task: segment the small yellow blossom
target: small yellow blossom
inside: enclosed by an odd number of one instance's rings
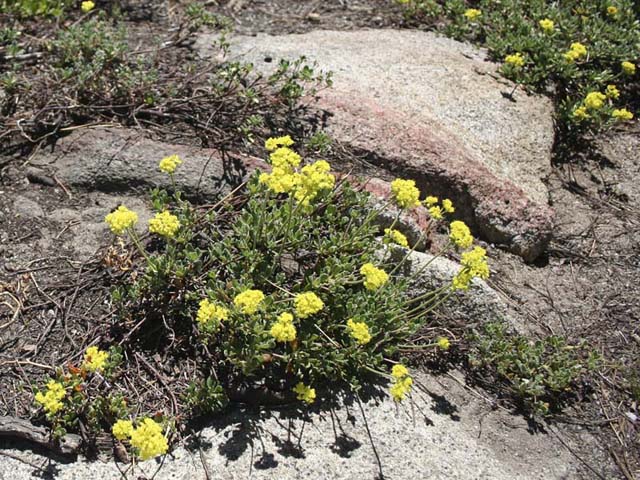
[[[305,292],[296,295],[294,300],[297,316],[302,319],[306,318],[320,311],[324,308],[324,303],[314,292]]]
[[[290,136],[287,135],[285,136],[268,138],[265,142],[265,148],[269,151],[273,151],[280,147],[288,147],[293,146],[294,142]]]
[[[259,290],[247,290],[235,296],[234,301],[234,305],[239,308],[242,313],[247,314],[255,314],[261,302],[264,300],[265,296],[263,292]]]
[[[582,58],[587,55],[587,48],[582,44],[578,42],[575,42],[570,45],[570,50],[564,54],[565,59],[571,62]]]
[[[228,319],[229,310],[211,302],[207,299],[202,299],[199,304],[199,308],[196,317],[197,322],[202,326],[211,326],[215,329],[219,326],[220,322]]]
[[[278,148],[270,154],[270,159],[271,163],[274,168],[294,168],[299,166],[301,161],[300,155],[293,150],[285,147]]]
[[[414,180],[394,179],[391,184],[391,189],[393,197],[397,205],[403,209],[412,208],[420,205],[419,197],[420,195],[420,191],[416,186]]]
[[[320,160],[312,164],[307,165],[302,168],[300,173],[297,177],[297,183],[295,191],[294,198],[304,206],[308,206],[311,201],[315,199],[320,192],[324,190],[329,190],[333,188],[335,184],[335,176],[329,173],[331,168],[329,162]]]
[[[173,215],[168,211],[164,211],[156,214],[149,222],[149,230],[151,233],[155,233],[168,238],[174,237],[181,225],[177,216]]]
[[[402,401],[411,388],[413,381],[409,374],[408,370],[402,364],[396,364],[392,369],[393,384],[390,388],[390,392],[395,402],[399,402]]]
[[[364,277],[364,285],[366,289],[371,290],[376,290],[385,284],[386,284],[389,278],[388,274],[383,270],[376,267],[371,263],[366,263],[360,268],[360,272]]]
[[[297,394],[297,399],[305,402],[309,404],[313,403],[316,397],[316,393],[315,389],[304,385],[304,383],[300,382],[294,387],[293,391]]]
[[[427,196],[424,201],[424,203],[428,208],[437,204],[439,200],[438,197],[434,196]]]
[[[572,113],[572,117],[578,121],[581,121],[586,119],[590,117],[585,106],[580,106],[575,109]]]
[[[284,311],[278,318],[276,322],[272,327],[270,331],[271,335],[279,342],[290,342],[296,339],[297,332],[295,327],[293,324],[293,315]]]
[[[483,14],[480,10],[471,8],[466,10],[463,15],[470,21],[474,21],[475,20]]]
[[[617,15],[618,12],[618,8],[615,6],[611,5],[607,7],[607,13],[608,15],[613,17],[613,16]]]
[[[437,339],[437,346],[443,350],[448,350],[450,347],[450,341],[445,337],[441,337]]]
[[[621,67],[624,74],[629,75],[634,75],[636,71],[636,65],[633,63],[628,61],[624,61],[621,63]]]
[[[550,33],[554,31],[554,22],[550,19],[546,18],[544,19],[539,21],[539,24],[542,29],[545,33]]]
[[[172,155],[162,159],[159,164],[159,169],[163,172],[169,174],[173,174],[176,169],[183,162],[178,155]]]
[[[392,242],[399,245],[403,247],[408,247],[408,241],[406,236],[398,230],[388,228],[384,230],[385,236],[385,242]]]
[[[133,423],[129,420],[125,420],[119,419],[112,427],[112,433],[117,440],[122,441],[128,438],[130,438],[133,432]]]
[[[624,108],[620,109],[614,109],[612,113],[612,117],[618,120],[629,120],[633,119],[633,113]]]
[[[138,215],[123,205],[121,205],[114,211],[105,216],[105,220],[113,234],[120,235],[135,225],[138,220]]]
[[[403,365],[401,364],[397,364],[392,367],[392,371],[391,373],[392,377],[397,380],[409,375],[408,369]]]
[[[451,200],[449,199],[444,199],[442,202],[442,206],[443,210],[447,213],[454,213],[455,211],[455,209]]]
[[[439,206],[433,206],[428,209],[429,215],[435,220],[439,220],[443,219],[444,213],[441,207]]]
[[[108,352],[99,350],[97,346],[91,346],[86,349],[84,357],[83,368],[90,372],[98,372],[104,369],[109,356]]]
[[[517,53],[505,56],[505,60],[504,60],[506,64],[510,65],[513,67],[518,69],[523,67],[525,63],[525,62],[524,58],[520,52],[517,52]]]
[[[86,13],[90,11],[95,7],[95,3],[93,1],[87,0],[89,1],[83,1],[81,4],[81,8],[82,12]]]
[[[132,447],[136,448],[141,460],[146,460],[166,453],[168,449],[168,444],[166,439],[162,432],[162,427],[156,422],[149,418],[145,418],[138,427],[131,432],[131,438],[130,442]]]
[[[54,380],[49,380],[46,386],[47,390],[44,394],[39,391],[35,394],[35,401],[40,404],[48,415],[53,415],[60,411],[63,407],[62,399],[67,395],[62,384]]]
[[[365,322],[356,322],[352,319],[348,319],[347,323],[347,327],[352,338],[354,338],[359,344],[364,345],[370,342],[371,338],[368,326]]]
[[[449,237],[452,242],[459,248],[464,249],[468,248],[472,245],[473,241],[473,237],[468,226],[464,222],[460,221],[453,221],[450,225],[450,230]]]
[[[599,92],[589,92],[585,98],[584,103],[585,107],[590,110],[597,110],[603,107],[606,99],[605,95]]]
[[[605,92],[607,97],[613,99],[618,99],[620,95],[619,91],[615,85],[608,85]]]
[[[488,264],[486,258],[486,250],[481,247],[477,246],[472,250],[461,254],[461,260],[462,268],[454,278],[452,285],[454,289],[467,290],[473,277],[477,277],[483,279],[489,278],[490,273]]]

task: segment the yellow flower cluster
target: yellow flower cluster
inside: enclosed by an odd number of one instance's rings
[[[207,299],[202,299],[199,304],[199,308],[196,317],[197,322],[202,326],[212,327],[216,330],[220,323],[220,322],[228,319],[229,310],[225,308],[217,305],[211,302]]]
[[[304,383],[300,382],[294,387],[293,391],[297,394],[297,399],[305,402],[309,404],[313,403],[316,397],[316,393],[315,389],[304,385]]]
[[[408,242],[407,237],[398,230],[388,228],[384,230],[385,236],[385,243],[391,242],[399,245],[403,247],[408,247]]]
[[[159,169],[164,172],[168,174],[173,174],[176,169],[182,162],[182,161],[178,155],[172,155],[162,159],[159,164]]]
[[[39,391],[35,394],[35,401],[41,405],[42,405],[45,411],[48,415],[52,415],[60,411],[63,407],[62,399],[65,397],[66,393],[62,383],[50,379],[46,386],[48,390],[44,394]]]
[[[371,338],[368,326],[365,322],[356,322],[352,319],[348,319],[347,323],[347,327],[352,338],[354,338],[359,344],[364,345],[370,342]]]
[[[141,460],[146,460],[166,453],[168,449],[168,444],[166,439],[162,432],[162,427],[152,419],[146,418],[130,433],[130,442],[133,447],[137,449],[139,456]]]
[[[285,312],[280,314],[276,322],[272,327],[270,331],[271,335],[279,342],[290,342],[296,339],[297,332],[295,327],[293,324],[293,320],[294,318],[292,314]]]
[[[168,238],[173,238],[181,226],[178,217],[172,214],[168,211],[164,211],[156,214],[149,222],[149,230],[151,233],[155,233]]]
[[[275,150],[281,147],[288,147],[293,146],[294,142],[290,136],[286,134],[286,136],[277,137],[273,137],[266,140],[265,144],[265,148],[270,152]]]
[[[317,197],[318,193],[324,190],[329,190],[333,188],[335,184],[335,176],[329,173],[330,169],[330,164],[322,159],[312,164],[302,167],[301,173],[298,177],[297,187],[294,196],[296,200],[306,206]]]
[[[439,337],[437,341],[437,346],[443,350],[448,350],[450,347],[450,341],[445,337]]]
[[[598,110],[604,106],[604,101],[606,100],[606,96],[599,92],[591,92],[586,95],[584,102],[585,107],[589,110]]]
[[[413,381],[407,369],[401,363],[393,366],[391,374],[393,378],[393,383],[390,388],[390,392],[395,402],[401,402],[409,392],[413,383]]]
[[[449,238],[458,248],[465,249],[469,248],[473,242],[473,237],[468,226],[464,222],[460,221],[453,221],[450,225],[450,229]]]
[[[618,8],[615,6],[611,5],[607,7],[607,13],[609,16],[613,16],[617,15],[618,11]]]
[[[424,201],[424,204],[428,207],[430,207],[437,204],[439,200],[438,197],[434,196],[427,196]]]
[[[618,120],[623,120],[621,121],[629,120],[633,119],[633,113],[624,108],[620,109],[614,109],[612,113],[612,117]]]
[[[582,106],[580,106],[575,109],[572,113],[572,117],[578,121],[584,120],[590,117],[590,116],[587,112],[587,111],[586,107]]]
[[[376,267],[371,263],[366,263],[360,268],[360,272],[364,279],[364,285],[366,289],[371,290],[376,290],[385,284],[386,284],[389,278],[388,274],[383,270]]]
[[[465,11],[463,15],[469,20],[472,21],[476,20],[476,19],[482,15],[481,11],[477,9],[470,8]]]
[[[569,51],[564,54],[564,58],[569,62],[573,62],[586,56],[587,55],[587,51],[586,47],[582,44],[578,42],[575,42],[571,44]]]
[[[444,199],[442,202],[442,206],[443,210],[447,213],[454,213],[455,211],[455,209],[451,200],[449,199]]]
[[[636,66],[634,63],[627,61],[623,61],[621,64],[622,72],[627,75],[634,75],[636,71]]]
[[[619,91],[615,85],[608,85],[605,92],[607,97],[613,99],[618,99],[620,95]]]
[[[324,303],[314,292],[306,292],[305,293],[297,294],[294,301],[297,316],[302,319],[306,318],[320,311],[324,308]]]
[[[93,1],[89,0],[85,1],[84,0],[81,4],[81,8],[82,12],[87,13],[92,10],[95,6],[95,4]]]
[[[100,350],[95,346],[91,346],[86,349],[84,357],[83,368],[90,372],[95,372],[103,370],[107,362],[109,356],[108,352]]]
[[[138,221],[138,215],[123,205],[120,205],[116,210],[105,216],[105,220],[113,234],[120,235],[135,225]]]
[[[505,63],[517,69],[521,68],[524,66],[525,62],[524,58],[520,52],[516,52],[518,53],[507,55],[505,58]]]
[[[112,433],[117,440],[122,441],[126,439],[130,438],[133,432],[133,423],[129,420],[125,420],[119,419],[112,427]]]
[[[419,196],[420,198],[420,191],[416,186],[414,180],[394,179],[391,184],[391,190],[393,198],[398,206],[404,209],[412,208],[420,205]]]
[[[539,21],[539,24],[542,29],[545,33],[550,33],[554,31],[554,22],[550,19],[546,18],[544,19]]]
[[[485,279],[489,278],[489,269],[486,257],[486,250],[481,247],[477,246],[472,250],[463,253],[461,257],[461,263],[463,267],[454,278],[452,285],[454,289],[467,290],[469,287],[471,280],[475,277]]]
[[[435,220],[439,220],[443,219],[444,215],[443,209],[439,206],[433,206],[428,209],[428,211],[430,216]]]
[[[247,290],[235,296],[234,301],[234,305],[239,308],[242,313],[247,314],[255,314],[261,302],[264,300],[265,296],[263,292],[259,290]]]

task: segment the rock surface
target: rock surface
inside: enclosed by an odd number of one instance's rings
[[[505,96],[513,87],[497,73],[496,65],[486,61],[486,51],[427,32],[383,30],[365,30],[354,32],[316,31],[300,35],[235,37],[232,41],[232,54],[254,63],[259,72],[270,73],[276,68],[279,58],[296,58],[302,55],[318,63],[319,68],[334,71],[334,87],[321,93],[317,106],[329,112],[324,129],[335,139],[357,150],[370,153],[369,160],[385,167],[396,175],[414,178],[427,192],[452,198],[459,204],[459,216],[468,222],[488,241],[503,244],[529,261],[542,253],[549,240],[553,214],[547,203],[547,191],[543,181],[550,171],[550,154],[554,139],[551,102],[544,98],[517,92],[514,102]],[[198,42],[205,55],[211,39],[204,35]]]

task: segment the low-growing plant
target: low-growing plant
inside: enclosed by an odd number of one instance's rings
[[[559,410],[567,399],[581,389],[589,374],[595,370],[599,362],[599,355],[591,350],[584,344],[570,345],[564,338],[554,335],[533,342],[527,337],[512,333],[504,323],[494,322],[486,325],[471,336],[472,350],[469,357],[470,366],[479,371],[486,381],[493,378],[500,382],[518,403],[529,412],[545,415]]]

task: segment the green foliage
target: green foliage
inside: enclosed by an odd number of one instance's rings
[[[4,13],[16,15],[23,17],[46,16],[52,16],[57,17],[61,16],[65,8],[72,6],[74,2],[71,0],[2,0],[0,3],[0,13]]]
[[[554,90],[557,101],[560,124],[566,131],[580,132],[599,129],[615,122],[611,114],[615,108],[620,109],[627,105],[637,96],[639,74],[627,75],[620,68],[623,61],[637,63],[640,59],[640,23],[638,19],[638,7],[631,0],[603,1],[572,0],[568,2],[550,3],[543,0],[518,0],[466,2],[461,0],[430,1],[410,0],[397,2],[405,4],[405,15],[411,23],[438,27],[448,35],[457,39],[474,41],[487,47],[494,61],[503,62],[508,54],[521,53],[526,61],[520,69],[504,64],[502,70],[507,77],[519,83],[541,91]],[[584,104],[584,97],[591,92],[604,92],[608,84],[615,84],[621,93],[620,98],[609,98],[603,108],[590,110],[587,118],[580,118],[573,112]],[[569,62],[565,56],[575,42],[583,44],[588,51],[584,57]],[[468,8],[480,9],[481,16],[471,20],[464,15]],[[545,31],[539,23],[546,18],[554,22],[552,30]],[[607,10],[610,6],[617,8],[614,15]]]
[[[185,396],[185,400],[189,408],[196,414],[204,415],[217,413],[225,408],[228,403],[228,399],[223,387],[214,379],[209,377],[201,381],[195,381],[191,382]]]
[[[533,342],[526,337],[511,333],[504,323],[491,323],[484,326],[483,330],[471,336],[472,346],[470,361],[471,366],[484,372],[495,375],[525,408],[535,413],[546,414],[561,407],[564,400],[578,389],[581,381],[585,380],[590,372],[594,371],[599,362],[599,356],[594,352],[589,352],[585,345],[569,345],[563,337],[552,336]]]

